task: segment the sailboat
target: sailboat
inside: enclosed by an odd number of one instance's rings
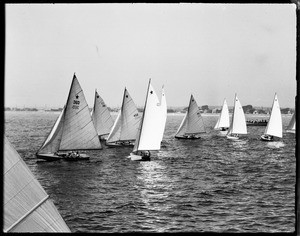
[[[243,109],[241,104],[237,96],[238,95],[235,95],[234,106],[233,114],[232,116],[232,120],[228,131],[227,136],[228,139],[237,140],[239,139],[239,134],[247,134],[247,129],[245,117]]]
[[[151,84],[151,78],[149,81],[144,109],[136,139],[135,144],[133,150],[130,155],[131,160],[138,161],[150,161],[150,151],[155,150],[160,150],[162,140],[164,132],[166,122],[167,114],[167,105],[164,90],[162,87],[162,93],[160,102],[156,93]]]
[[[70,161],[77,160],[85,160],[90,158],[86,153],[79,153],[78,150],[89,150],[102,149],[102,147],[92,120],[86,100],[82,89],[77,79],[75,74],[74,74],[66,104],[55,123],[50,133],[39,150],[38,150],[36,154],[38,158],[50,161],[58,160],[62,159]]]
[[[194,95],[191,95],[189,103],[188,109],[178,129],[175,135],[175,138],[180,139],[198,139],[200,138],[199,134],[207,132],[205,130],[205,128],[204,123],[198,106],[196,101],[193,96]]]
[[[270,118],[264,133],[261,137],[261,140],[264,141],[274,141],[274,137],[282,138],[282,120],[280,108],[279,103],[277,96],[277,95],[275,92]]]
[[[111,129],[114,123],[114,122],[109,110],[104,101],[99,95],[97,91],[95,91],[94,108],[93,106],[92,115],[92,119],[94,123],[94,125],[97,131],[98,135],[100,139],[105,139],[110,132]]]
[[[227,99],[224,99],[222,109],[220,115],[216,124],[214,128],[216,130],[218,130],[220,135],[225,136],[227,133],[230,125],[229,114],[228,106],[226,100]]]
[[[292,117],[286,130],[287,133],[295,133],[296,127],[296,121],[295,117],[296,111],[294,111],[294,113]]]
[[[106,146],[133,146],[138,130],[141,119],[141,115],[139,115],[138,110],[129,93],[125,87],[123,96],[122,105],[116,120],[106,141]]]
[[[4,166],[3,170],[4,184],[4,199],[3,203],[4,208],[3,215],[3,229],[5,233],[16,232],[70,232],[70,230],[63,219],[55,206],[43,188],[14,148],[5,135],[4,137]]]

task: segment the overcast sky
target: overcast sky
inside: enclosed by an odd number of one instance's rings
[[[6,44],[5,59],[5,106],[63,107],[66,102],[74,72],[75,72],[90,107],[93,106],[95,88],[109,107],[116,107],[121,105],[125,85],[137,106],[144,105],[149,77],[158,94],[163,84],[168,106],[187,106],[192,93],[199,106],[206,105],[221,106],[225,97],[229,106],[233,105],[234,96],[236,92],[242,105],[271,106],[276,91],[281,107],[294,107],[296,91],[296,12],[294,4],[186,4],[6,4],[5,9]]]

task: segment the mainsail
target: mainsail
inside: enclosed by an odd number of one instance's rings
[[[228,106],[225,98],[224,100],[221,112],[217,122],[214,128],[214,129],[227,128],[230,126],[229,113]]]
[[[233,112],[231,124],[228,132],[228,136],[230,134],[247,134],[247,129],[245,117],[243,109],[237,95],[235,95],[234,106],[234,110]]]
[[[186,135],[194,134],[205,133],[205,126],[198,106],[196,101],[193,96],[194,95],[191,95],[189,104],[188,109],[183,120],[182,121],[176,133],[175,137]]]
[[[282,120],[280,108],[276,92],[275,94],[272,106],[271,114],[266,128],[264,134],[274,136],[281,138],[282,138]]]
[[[25,163],[5,136],[4,138],[4,174],[3,172],[4,180],[4,223],[3,228],[4,232],[70,232],[70,230],[62,218],[58,211],[41,185],[31,172]]]
[[[56,151],[69,150],[78,150],[101,149],[101,144],[98,137],[97,132],[94,126],[84,94],[82,89],[75,75],[74,74],[66,105],[62,111],[60,115],[56,121],[49,135],[46,139],[44,143],[38,152],[39,154],[46,153],[52,153]]]
[[[161,101],[160,102],[156,93],[151,84],[151,79],[149,82],[143,114],[139,129],[133,150],[134,151],[155,150],[159,150],[163,137],[167,115],[167,107],[164,89],[162,91]]]
[[[100,96],[97,91],[95,91],[94,108],[93,106],[92,114],[92,118],[95,127],[99,136],[109,134],[114,122],[109,110],[104,101]]]
[[[287,132],[291,132],[295,133],[296,126],[296,122],[295,117],[296,111],[294,111],[294,113],[291,119],[287,128]]]
[[[111,143],[119,141],[128,141],[135,140],[138,130],[139,125],[140,123],[141,117],[138,112],[137,108],[130,95],[127,89],[125,88],[123,97],[122,104],[120,111],[111,131],[107,139],[107,143]]]

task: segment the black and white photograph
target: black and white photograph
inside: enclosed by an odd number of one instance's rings
[[[52,3],[5,3],[4,124],[3,147],[3,232],[136,233],[293,233],[297,231],[296,146],[297,46],[297,16],[300,4],[296,2],[287,3]]]

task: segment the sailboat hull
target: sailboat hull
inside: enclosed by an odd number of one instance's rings
[[[278,141],[280,139],[274,136],[272,136],[262,135],[260,138],[261,141],[270,142]]]
[[[134,142],[128,141],[123,141],[125,142],[121,142],[107,143],[106,141],[105,145],[109,147],[132,147],[134,146]]]
[[[49,153],[45,154],[37,154],[37,158],[42,159],[48,161],[57,161],[59,160],[72,161],[89,160],[90,156],[84,153],[81,153],[76,156],[74,154],[73,156],[68,154],[69,153],[64,153],[56,154],[52,153]]]
[[[64,157],[63,159],[66,161],[76,161],[89,160],[90,157],[82,154],[81,153],[79,157]]]
[[[228,132],[228,129],[224,130],[218,129],[218,136],[226,136]]]
[[[295,134],[295,130],[286,130],[286,133],[291,133]]]
[[[37,158],[42,159],[48,161],[56,161],[61,160],[64,158],[61,156],[59,156],[52,153],[48,153],[50,154],[36,154]]]
[[[236,136],[227,135],[226,137],[229,139],[235,141],[240,139],[238,138],[240,137]]]
[[[189,139],[193,140],[195,139],[199,139],[202,137],[196,136],[175,136],[176,139]]]
[[[129,158],[133,161],[150,161],[150,157],[148,156],[143,156],[132,153],[131,152]]]

